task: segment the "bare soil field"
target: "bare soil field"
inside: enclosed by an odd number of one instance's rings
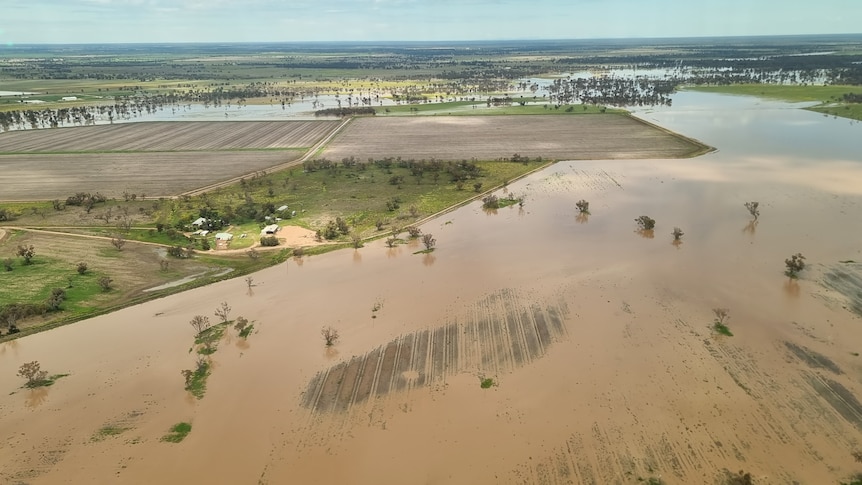
[[[120,197],[124,191],[150,197],[170,196],[213,183],[261,170],[298,159],[303,152],[292,151],[260,151],[238,152],[225,151],[197,152],[64,154],[44,154],[0,155],[0,200],[38,200],[63,199],[78,192],[99,192],[108,197]]]
[[[560,160],[577,159],[634,159],[681,158],[704,152],[708,149],[697,142],[652,126],[634,118],[621,115],[596,115],[585,116],[450,116],[430,116],[410,118],[358,118],[335,137],[322,155],[335,161],[352,155],[360,159],[390,157],[449,160],[507,158],[517,153],[523,156]]]
[[[256,121],[240,122],[219,121],[215,122],[145,122],[95,126],[58,128],[42,130],[13,131],[0,134],[0,152],[18,153],[122,151],[206,151],[252,149],[282,149],[311,147],[339,125],[339,121],[286,121],[260,122]]]

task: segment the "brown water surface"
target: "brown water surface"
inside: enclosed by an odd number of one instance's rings
[[[386,248],[382,240],[363,247],[290,261],[255,274],[252,292],[241,277],[0,345],[0,483],[400,483],[635,483],[638,477],[659,476],[669,484],[713,483],[724,469],[752,472],[756,483],[834,483],[862,469],[849,453],[862,445],[862,325],[846,283],[861,269],[846,260],[862,261],[862,163],[858,152],[812,159],[795,155],[793,138],[770,138],[771,123],[798,117],[829,139],[833,121],[812,113],[785,110],[760,123],[762,139],[752,155],[725,149],[724,131],[733,113],[701,115],[701,124],[669,120],[665,125],[718,147],[719,152],[691,160],[562,162],[509,186],[509,191],[528,194],[525,208],[509,207],[489,215],[475,202],[421,228],[438,240],[433,254],[413,254],[420,246]],[[230,329],[214,355],[205,398],[197,400],[184,391],[181,370],[194,366],[192,315],[211,315],[222,300],[255,325],[247,341]],[[36,359],[51,373],[69,373],[48,390],[28,391],[14,374],[19,364]],[[810,265],[796,282],[783,276],[784,258],[803,251]],[[729,307],[732,337],[717,335],[710,329],[715,307]],[[173,424],[190,421],[193,431],[179,445],[159,441]],[[637,234],[634,219],[644,214],[657,220],[652,238]],[[326,325],[338,329],[341,340],[326,348],[319,332]],[[752,224],[743,202],[761,201],[761,219]],[[662,125],[662,116],[689,116],[682,102],[678,112],[645,114]],[[574,204],[589,199],[591,215],[579,218]],[[99,437],[99,430],[109,425],[127,429],[118,435]],[[680,244],[671,244],[674,225],[686,232]],[[481,389],[480,378],[492,378],[493,387]]]

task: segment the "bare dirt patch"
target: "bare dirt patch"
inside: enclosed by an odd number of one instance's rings
[[[150,197],[168,196],[298,159],[303,154],[299,151],[260,151],[238,152],[222,151],[213,152],[127,153],[0,155],[0,183],[4,188],[0,197],[4,200],[48,200],[56,198],[64,199],[77,192],[99,192],[109,197],[120,197],[124,191]]]
[[[597,115],[565,117],[536,115],[532,116],[455,117],[377,118],[362,118],[356,120],[337,136],[323,154],[333,160],[354,156],[360,159],[390,157],[451,160],[471,159],[495,159],[509,157],[516,153],[525,156],[552,159],[628,159],[681,158],[705,151],[705,147],[693,141],[652,126],[630,117],[619,115]]]
[[[282,149],[310,147],[338,126],[339,121],[322,121],[224,122],[149,122],[8,132],[0,134],[0,152],[20,153],[98,151],[194,151],[256,149]]]

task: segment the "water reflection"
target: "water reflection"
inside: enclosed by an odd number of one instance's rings
[[[304,260],[302,256],[295,256],[293,259],[293,260],[297,266],[302,266],[304,262]]]
[[[498,213],[498,209],[483,206],[482,209],[485,214],[490,216],[499,214]]]
[[[387,248],[386,253],[388,258],[394,258],[400,255],[401,251],[402,251],[400,247],[396,246],[391,248]]]
[[[352,257],[353,263],[358,264],[362,262],[362,256],[358,249],[356,250],[355,250]]]
[[[654,230],[652,229],[640,229],[636,231],[634,231],[638,234],[643,238],[648,239],[652,239],[655,237]]]
[[[748,234],[752,236],[755,234],[757,226],[759,222],[758,220],[752,218],[742,230],[742,232]]]
[[[28,390],[26,395],[25,406],[29,409],[34,409],[46,401],[49,393],[49,388],[44,386],[33,389]]]
[[[583,224],[588,223],[589,219],[589,214],[585,213],[578,213],[575,218],[575,221],[580,224]]]
[[[431,266],[435,263],[437,258],[435,257],[433,253],[425,253],[422,258],[422,262],[424,266]]]
[[[793,278],[788,278],[784,283],[783,288],[786,295],[792,298],[798,298],[800,293],[800,286],[797,280]]]
[[[4,343],[0,346],[0,355],[5,355],[7,352],[14,355],[18,356],[19,344],[19,340],[11,340]]]
[[[670,243],[672,244],[678,251],[683,243],[684,242],[680,239],[675,239]]]
[[[324,354],[327,359],[330,360],[335,360],[337,359],[339,355],[339,351],[333,346],[327,346],[326,345]]]

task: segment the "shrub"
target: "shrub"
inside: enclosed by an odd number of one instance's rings
[[[279,241],[277,237],[273,236],[269,236],[265,237],[261,237],[260,242],[261,246],[270,247],[277,246],[279,245]]]
[[[643,215],[634,220],[638,225],[639,229],[644,230],[650,230],[654,229],[655,225],[655,220],[647,216]]]
[[[98,283],[102,291],[108,291],[112,289],[112,287],[113,279],[107,276],[103,276],[98,279]]]
[[[674,229],[671,234],[674,236],[674,240],[676,241],[680,240],[684,233],[679,227],[674,227]]]
[[[744,205],[754,219],[757,220],[759,216],[759,202],[755,201],[745,202]]]
[[[583,199],[581,199],[575,204],[577,209],[578,209],[579,213],[584,214],[590,214],[589,209],[589,202]]]
[[[798,253],[793,255],[789,258],[785,260],[786,270],[784,274],[791,278],[797,278],[799,272],[805,268],[805,257],[800,253]]]
[[[13,260],[10,258],[5,258],[1,261],[5,269],[5,271],[12,271],[13,269]]]
[[[426,248],[426,250],[430,250],[434,248],[436,244],[436,239],[434,239],[432,234],[428,233],[429,234],[424,234],[422,237],[422,242],[423,244]]]
[[[78,274],[83,275],[87,272],[88,268],[88,264],[85,262],[78,262],[76,268]]]
[[[328,326],[321,329],[321,334],[325,341],[325,346],[333,346],[339,338],[339,334],[337,330],[329,326]]]
[[[35,255],[35,249],[33,245],[28,246],[24,245],[19,245],[16,252],[17,256],[24,258],[24,263],[27,265],[31,264],[31,260]]]
[[[20,377],[27,379],[27,387],[35,387],[46,380],[48,375],[46,371],[41,370],[39,361],[31,361],[33,362],[26,363],[20,366],[17,375]]]
[[[405,228],[411,238],[416,238],[420,236],[422,232],[421,231],[418,227],[412,225]]]
[[[500,205],[498,197],[494,194],[490,194],[482,199],[483,203],[483,207],[487,209],[498,209]]]

